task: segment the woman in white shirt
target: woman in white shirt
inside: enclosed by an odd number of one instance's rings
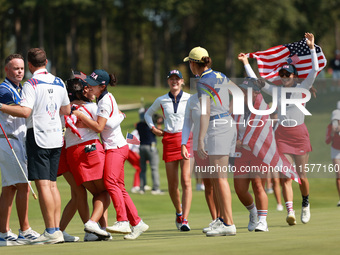
[[[177,228],[182,231],[190,231],[188,220],[192,197],[191,179],[190,172],[190,160],[183,159],[181,155],[181,138],[186,104],[191,94],[182,91],[182,87],[184,84],[184,80],[180,71],[177,70],[173,70],[168,73],[167,80],[170,89],[169,93],[157,98],[145,114],[144,118],[149,127],[156,136],[163,136],[162,142],[163,144],[163,159],[165,162],[168,184],[169,195],[176,210],[176,216],[175,223]],[[153,122],[152,115],[160,109],[161,109],[163,114],[165,128],[162,130],[158,129]],[[179,182],[178,175],[178,169],[180,165],[181,171],[182,200],[181,202],[178,186]]]
[[[278,90],[278,111],[279,125],[275,133],[275,137],[278,148],[287,158],[292,164],[295,162],[297,172],[301,179],[300,189],[302,197],[302,206],[301,219],[302,223],[307,223],[310,219],[309,188],[309,183],[305,171],[305,167],[308,162],[309,153],[312,149],[307,128],[304,122],[304,114],[293,103],[287,106],[286,114],[282,114],[281,101],[281,87]],[[283,65],[279,72],[283,87],[292,87],[310,89],[317,75],[319,68],[314,43],[314,35],[310,33],[305,33],[306,42],[311,53],[312,68],[306,79],[298,84],[298,73],[294,65],[288,64]],[[293,209],[293,197],[292,180],[288,178],[281,178],[283,195],[286,202],[286,206],[288,214],[286,220],[289,225],[296,225],[295,211]],[[256,79],[256,76],[249,64],[247,57],[244,53],[239,53],[239,59],[244,63],[247,75]],[[287,93],[287,97],[294,99],[301,99],[304,95],[300,92]],[[266,83],[262,89],[266,93],[272,96],[274,86]]]

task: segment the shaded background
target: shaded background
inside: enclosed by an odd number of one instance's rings
[[[88,73],[97,68],[102,68],[117,74],[120,84],[139,85],[166,86],[165,79],[168,70],[175,68],[182,70],[187,81],[189,77],[188,67],[182,61],[192,47],[199,46],[207,48],[213,60],[213,68],[226,73],[229,77],[243,76],[243,68],[236,55],[241,51],[251,52],[268,48],[276,45],[288,43],[300,40],[306,31],[313,32],[316,38],[316,43],[322,47],[328,60],[333,58],[335,49],[340,49],[340,0],[287,0],[283,1],[271,0],[212,0],[208,1],[198,0],[41,0],[0,0],[0,77],[4,77],[3,60],[7,55],[16,52],[21,53],[25,56],[28,49],[34,47],[41,47],[45,49],[51,65],[51,72],[65,79],[69,78],[71,69],[79,70]]]

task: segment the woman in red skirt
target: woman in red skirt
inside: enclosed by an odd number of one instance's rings
[[[279,151],[283,153],[292,164],[295,164],[297,172],[301,179],[300,189],[302,197],[302,203],[301,220],[304,224],[310,221],[309,188],[309,183],[306,174],[305,168],[308,163],[309,153],[312,149],[307,128],[304,122],[304,114],[300,111],[295,104],[290,104],[286,105],[286,112],[284,115],[281,110],[281,91],[280,87],[278,90],[278,114],[279,124],[275,134],[276,141]],[[284,87],[311,89],[319,70],[318,61],[314,44],[314,35],[310,33],[305,33],[306,43],[308,46],[311,56],[312,68],[305,80],[300,83],[298,80],[298,73],[296,67],[291,64],[284,64],[278,72]],[[293,197],[292,180],[288,178],[281,178],[282,188],[288,214],[286,220],[289,225],[296,225],[295,211],[293,209]],[[242,52],[238,58],[244,63],[248,76],[257,78],[250,66],[246,55]],[[304,97],[303,93],[300,92],[286,93],[286,96],[291,99],[300,99]],[[266,83],[262,89],[266,93],[272,95],[273,86]],[[241,54],[243,57],[240,59]]]
[[[182,131],[186,105],[191,94],[181,91],[184,84],[184,80],[180,71],[176,70],[173,70],[168,73],[167,80],[170,90],[168,93],[156,99],[155,101],[145,114],[145,120],[148,125],[154,134],[158,136],[163,136],[162,142],[163,144],[163,159],[165,162],[168,184],[169,195],[176,210],[176,218],[175,222],[178,229],[182,231],[190,231],[188,220],[192,197],[191,179],[190,172],[190,160],[183,159],[181,155],[181,145]],[[161,108],[163,114],[165,128],[164,131],[157,128],[153,122],[152,115]],[[181,184],[183,192],[181,202],[178,186],[179,183],[178,172],[179,165],[181,169]]]

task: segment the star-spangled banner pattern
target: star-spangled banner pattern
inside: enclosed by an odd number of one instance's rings
[[[299,78],[304,79],[306,78],[312,68],[311,53],[309,48],[306,42],[306,39],[302,39],[301,41],[291,43],[272,47],[266,50],[248,53],[248,58],[256,58],[259,72],[262,78],[264,78],[274,83],[279,84],[280,82],[280,78],[278,72],[284,64],[288,64],[291,60],[293,65],[294,64],[298,72]],[[318,60],[319,68],[319,72],[326,66],[327,62],[326,58],[323,53],[321,47],[315,44],[315,48]]]

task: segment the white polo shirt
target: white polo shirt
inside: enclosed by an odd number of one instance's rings
[[[78,130],[82,138],[81,140],[77,135],[76,135],[68,128],[67,127],[65,134],[66,148],[75,145],[92,140],[99,139],[99,137],[97,133],[91,129],[89,128],[78,128]],[[78,110],[82,112],[85,116],[95,121],[97,121],[97,110],[98,108],[96,104],[91,102],[88,102],[81,106]]]
[[[162,110],[164,121],[164,131],[171,133],[177,133],[182,131],[184,121],[185,111],[186,106],[187,102],[191,95],[183,91],[181,91],[175,100],[170,92],[160,97],[158,97],[145,114],[144,118],[149,127],[151,128],[155,126],[152,119],[152,115],[160,109]]]
[[[114,149],[120,148],[128,144],[127,143],[121,131],[120,122],[116,120],[121,120],[121,116],[119,112],[118,106],[114,97],[110,92],[105,92],[99,97],[97,115],[107,119],[107,122],[104,129],[101,133],[101,137],[104,145],[105,150]]]
[[[61,106],[65,106],[69,104],[69,100],[64,82],[59,78],[47,72],[47,69],[40,69],[33,73],[33,77],[24,83],[22,96],[21,105],[32,109],[32,113],[27,119],[27,129],[33,128],[35,140],[39,147],[47,149],[62,147],[63,143],[62,131],[62,127],[59,112]]]

